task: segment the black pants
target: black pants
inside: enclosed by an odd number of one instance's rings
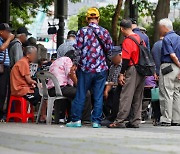
[[[56,104],[59,104],[60,113],[64,113],[60,115],[63,115],[65,113],[66,109],[69,111],[69,115],[70,113],[71,103],[74,99],[76,95],[76,88],[68,85],[64,87],[61,87],[62,92],[63,96],[68,98],[70,101],[70,102],[67,100],[56,100],[55,103],[55,107],[57,106]],[[90,121],[91,113],[92,106],[91,103],[91,97],[90,93],[88,93],[86,99],[85,107],[84,108],[83,112],[82,121]],[[55,88],[53,88],[49,90],[49,94],[51,97],[55,96]]]
[[[28,94],[23,97],[28,101],[34,106],[36,106],[41,100],[41,96],[40,96],[38,88],[37,87],[34,89],[34,93]]]
[[[118,113],[119,107],[119,103],[120,95],[122,87],[120,85],[118,86],[117,87],[110,90],[107,100],[104,103],[104,113],[106,117],[106,119],[107,119],[113,122],[116,118]]]
[[[6,66],[5,65],[4,72],[3,74],[0,74],[0,119],[4,117],[2,116],[7,113],[7,107],[4,114],[4,112],[3,109],[6,98],[7,95],[7,101],[9,104],[10,90],[10,68]]]

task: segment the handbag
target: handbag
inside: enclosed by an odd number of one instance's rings
[[[0,74],[3,74],[4,72],[4,64],[6,57],[6,51],[5,49],[3,61],[0,62]]]
[[[151,100],[152,102],[159,101],[159,88],[152,88],[151,91]]]

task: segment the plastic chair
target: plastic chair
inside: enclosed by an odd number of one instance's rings
[[[29,118],[30,119],[31,119],[33,123],[34,121],[34,114],[33,105],[30,104],[30,113],[28,113],[27,102],[25,98],[21,97],[11,96],[10,99],[8,110],[7,118],[6,122],[10,122],[8,121],[12,118],[14,118],[15,123],[16,122],[19,122],[21,120],[22,123],[27,123]],[[15,101],[16,105],[15,103],[15,112],[11,112],[12,105]]]
[[[68,99],[62,95],[62,92],[58,81],[56,77],[51,73],[47,71],[40,71],[36,73],[37,78],[41,81],[43,89],[43,94],[40,105],[36,121],[37,124],[41,113],[41,111],[42,105],[44,100],[48,100],[47,109],[47,117],[46,122],[47,124],[51,124],[52,120],[52,114],[54,103],[55,100],[66,99]],[[48,95],[48,91],[47,86],[46,84],[47,80],[52,80],[53,83],[55,87],[56,95],[55,97],[51,97]]]

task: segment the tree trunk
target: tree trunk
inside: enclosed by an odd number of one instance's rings
[[[158,4],[155,11],[154,12],[155,17],[154,28],[154,41],[155,43],[158,39],[159,41],[159,32],[158,23],[161,19],[166,18],[168,18],[168,15],[170,11],[170,0],[159,0],[158,3]]]
[[[119,44],[118,43],[118,22],[121,10],[123,0],[118,0],[118,2],[116,8],[115,13],[112,19],[112,37],[115,45]]]
[[[124,9],[124,13],[123,17],[124,19],[128,19],[130,14],[129,8],[130,0],[125,0]],[[118,45],[122,44],[122,42],[124,38],[121,33],[120,31],[119,34],[118,38],[119,36],[118,41]]]

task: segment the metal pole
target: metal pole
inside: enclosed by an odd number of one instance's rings
[[[10,17],[9,9],[10,11],[9,6],[10,8],[10,0],[0,0],[0,11],[1,9],[0,14],[0,23],[9,23]]]
[[[57,49],[63,42],[64,44],[64,27],[65,25],[64,20],[64,16],[60,16],[62,17],[59,17],[59,28],[57,34]]]

